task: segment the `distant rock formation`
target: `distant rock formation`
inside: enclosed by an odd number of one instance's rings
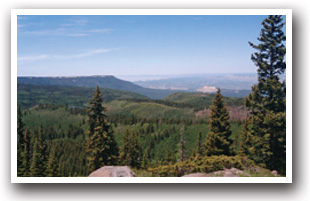
[[[92,172],[88,177],[134,177],[137,175],[127,166],[104,166]]]

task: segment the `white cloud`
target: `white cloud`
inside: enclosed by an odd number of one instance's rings
[[[95,29],[91,30],[86,30],[86,32],[93,33],[111,33],[109,32],[113,31],[113,29]]]
[[[67,59],[82,58],[92,56],[98,54],[105,53],[113,51],[118,50],[117,48],[111,49],[102,48],[100,49],[95,49],[86,51],[82,53],[76,54],[66,55],[62,55],[54,56],[54,58],[59,59]]]
[[[88,35],[90,34],[82,33],[74,33],[70,34],[64,34],[64,36],[77,37],[89,36]]]
[[[18,57],[18,61],[23,62],[31,62],[39,60],[41,60],[49,58],[49,56],[47,55],[35,55],[33,56],[26,56]]]
[[[92,29],[88,30],[86,29],[74,30],[66,28],[59,28],[55,29],[42,30],[28,31],[24,31],[23,34],[39,36],[61,36],[76,37],[80,37],[87,36],[95,34],[102,34],[109,33],[114,30],[112,29]]]
[[[62,26],[66,27],[75,26],[83,26],[87,25],[89,21],[85,18],[81,18],[77,19],[72,19],[66,20],[69,22],[61,25]]]
[[[18,24],[17,27],[19,28],[26,27],[26,25],[24,24]]]
[[[29,18],[26,16],[18,15],[17,18],[17,20],[25,20]]]
[[[101,54],[113,51],[119,50],[119,48],[110,48],[112,49],[104,48],[99,48],[101,49],[96,49],[88,50],[84,52],[75,54],[65,55],[40,55],[28,56],[24,56],[18,57],[18,61],[21,62],[34,62],[34,61],[47,59],[52,60],[61,60],[76,59],[80,58],[89,57],[94,55]]]
[[[25,34],[34,35],[48,35],[52,33],[54,31],[52,30],[37,30],[35,31],[26,31],[22,32]]]

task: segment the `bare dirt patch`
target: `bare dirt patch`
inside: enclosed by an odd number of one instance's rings
[[[248,112],[244,106],[234,107],[229,106],[229,107],[226,108],[229,110],[230,120],[232,121],[241,120],[241,121],[245,120]],[[205,117],[203,118],[208,118],[210,114],[210,109],[203,109],[205,110],[201,110],[195,113],[196,118],[200,118]]]

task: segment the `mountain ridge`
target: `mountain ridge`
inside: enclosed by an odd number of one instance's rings
[[[148,97],[154,99],[160,99],[177,91],[174,90],[169,90],[153,89],[145,88],[131,82],[119,79],[112,75],[96,75],[92,76],[68,76],[46,77],[24,76],[18,76],[16,81],[20,84],[43,85],[66,86],[90,87],[99,86],[101,88],[105,88],[114,89],[132,92],[140,94]]]

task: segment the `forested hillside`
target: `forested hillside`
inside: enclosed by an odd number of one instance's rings
[[[56,85],[37,85],[21,84],[17,84],[17,94],[18,102],[22,109],[26,109],[34,106],[39,104],[62,105],[67,105],[79,107],[83,107],[89,100],[93,93],[93,88],[87,87],[60,86]],[[148,100],[149,98],[145,96],[136,93],[118,90],[110,89],[103,89],[103,99],[105,102],[109,102],[113,100],[132,99],[137,99]]]

